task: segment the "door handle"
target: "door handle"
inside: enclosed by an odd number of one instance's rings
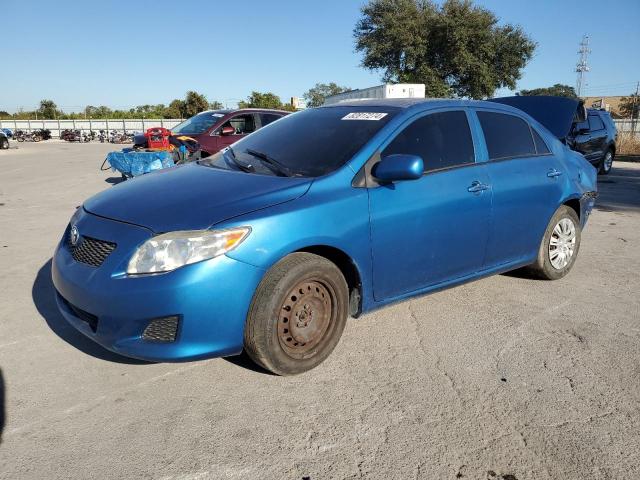
[[[547,177],[552,178],[558,177],[558,176],[562,175],[563,172],[559,171],[554,168],[547,172]]]
[[[474,181],[468,188],[468,192],[473,193],[477,193],[481,192],[490,188],[490,186],[486,184],[484,184],[478,181]]]

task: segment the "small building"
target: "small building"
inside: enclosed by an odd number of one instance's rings
[[[361,89],[353,90],[330,96],[325,99],[325,105],[338,103],[342,101],[355,100],[375,99],[398,98],[425,98],[425,84],[384,84],[377,86]]]

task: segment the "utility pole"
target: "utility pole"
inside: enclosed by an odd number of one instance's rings
[[[576,66],[577,77],[576,92],[577,96],[580,97],[582,96],[582,91],[586,83],[585,80],[585,73],[589,71],[589,67],[587,61],[588,54],[592,52],[588,49],[589,43],[589,35],[584,35],[580,44],[580,48],[578,51],[579,57],[579,61]]]
[[[636,112],[636,103],[638,100],[638,96],[640,89],[640,81],[638,81],[636,86],[636,90],[635,95],[633,98],[631,113],[631,126],[632,136],[636,135],[635,134],[635,130],[636,122],[638,115],[640,112]]]

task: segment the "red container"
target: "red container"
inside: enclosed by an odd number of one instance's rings
[[[170,148],[169,138],[171,135],[171,131],[165,128],[161,127],[155,127],[153,128],[148,128],[144,135],[147,138],[148,148],[155,149],[169,150]]]

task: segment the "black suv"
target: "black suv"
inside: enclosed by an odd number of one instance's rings
[[[617,130],[613,121],[609,113],[603,110],[587,109],[587,119],[583,121],[574,123],[571,131],[566,140],[567,144],[570,148],[583,154],[585,158],[597,168],[601,174],[608,174],[611,170],[616,151],[616,144]]]

